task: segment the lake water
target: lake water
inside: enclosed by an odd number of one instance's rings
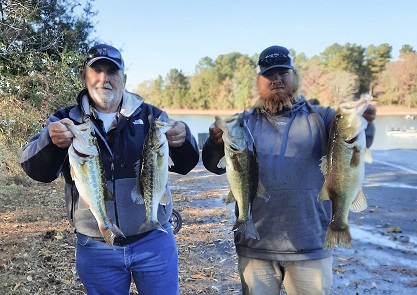
[[[407,128],[413,128],[417,129],[417,119],[410,120],[405,118],[405,116],[377,116],[375,120],[376,132],[373,145],[372,144],[371,150],[409,149],[417,149],[417,137],[399,137],[387,135],[387,131],[391,128],[398,128],[402,129]],[[196,140],[198,140],[198,133],[208,133],[208,128],[214,121],[214,115],[188,115],[170,114],[170,118],[183,121],[189,126]],[[218,114],[222,117],[227,117],[231,115]]]

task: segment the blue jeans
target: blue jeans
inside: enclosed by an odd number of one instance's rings
[[[162,294],[171,295],[179,295],[178,266],[178,254],[175,240],[170,223],[163,225],[168,234],[158,230],[155,230],[143,238],[131,244],[124,246],[117,246],[109,247],[106,243],[92,239],[84,235],[77,233],[76,261],[77,271],[88,295],[97,295],[101,294],[112,295],[129,295],[131,280],[133,278],[140,295],[158,295]]]

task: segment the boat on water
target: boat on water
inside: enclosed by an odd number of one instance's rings
[[[391,136],[406,137],[417,137],[417,129],[413,128],[408,128],[410,129],[391,129],[387,131],[387,135]]]

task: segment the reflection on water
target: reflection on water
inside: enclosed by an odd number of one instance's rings
[[[387,135],[387,131],[393,128],[396,129],[408,129],[413,128],[417,129],[417,118],[413,119],[405,119],[405,116],[378,116],[375,120],[376,128],[376,133],[371,150],[409,149],[417,149],[417,137],[399,137]],[[184,121],[190,127],[191,131],[196,139],[197,141],[199,133],[208,133],[208,129],[211,124],[214,123],[214,115],[180,115],[170,114],[170,117],[176,120]],[[218,114],[223,117],[227,117],[231,115],[224,115]]]

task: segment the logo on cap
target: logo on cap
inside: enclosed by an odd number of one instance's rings
[[[113,62],[120,70],[124,70],[124,62],[121,55],[120,51],[113,47],[109,45],[104,44],[100,44],[92,47],[88,50],[85,63],[85,67],[91,66],[92,64],[98,60],[103,59],[109,60]]]
[[[259,58],[257,65],[257,71],[258,75],[261,75],[267,71],[273,68],[281,68],[294,69],[293,60],[291,55],[289,51],[285,47],[279,46],[271,46],[262,51]]]

